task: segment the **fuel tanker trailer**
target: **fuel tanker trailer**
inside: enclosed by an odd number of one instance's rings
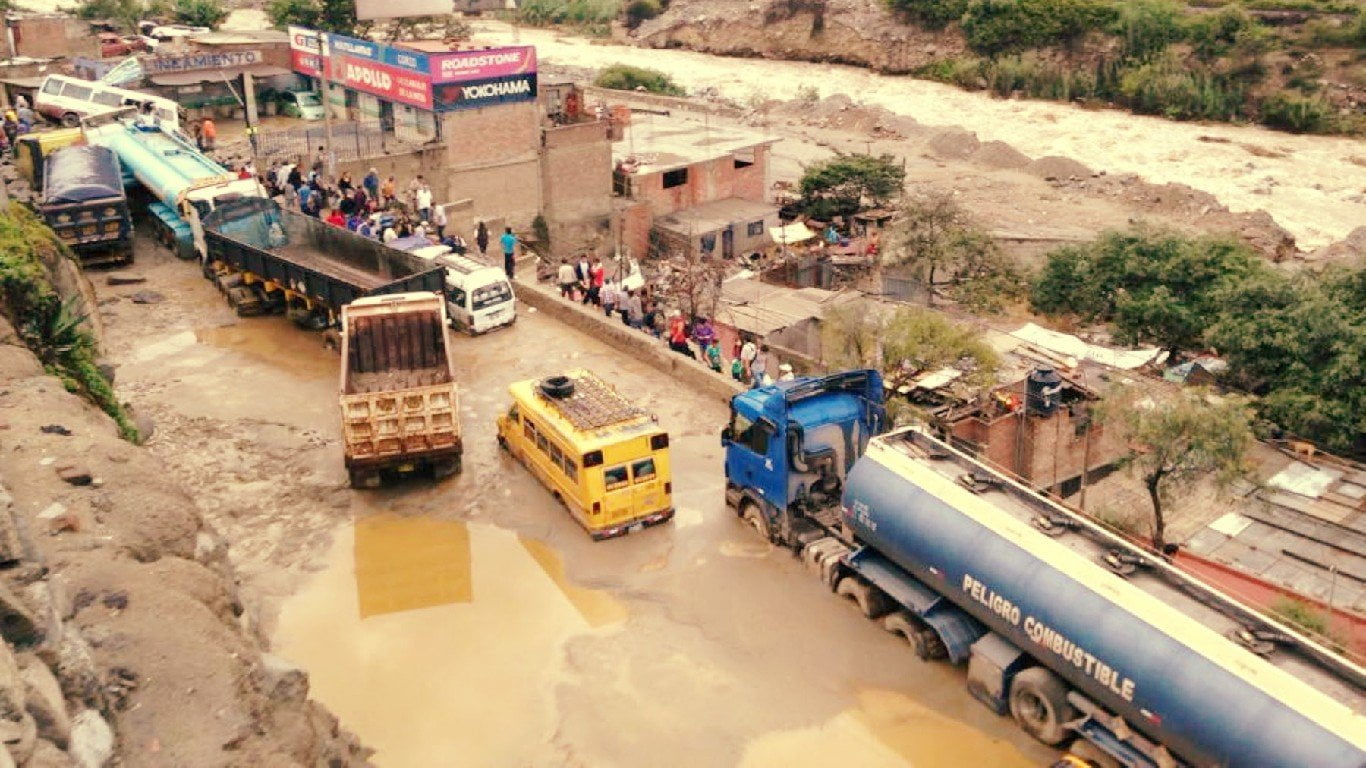
[[[888,630],[906,638],[920,657],[966,664],[968,692],[1045,744],[1063,746],[1103,767],[1363,768],[1366,764],[1366,676],[1359,664],[1174,568],[1166,561],[1004,476],[923,430],[905,429],[878,436],[883,420],[879,374],[865,370],[756,388],[732,398],[732,423],[725,429],[727,498],[744,519],[773,542],[791,547],[826,584]]]

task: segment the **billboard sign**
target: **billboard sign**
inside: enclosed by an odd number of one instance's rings
[[[387,100],[427,110],[433,109],[431,85],[425,75],[375,61],[344,55],[334,52],[329,58],[328,78],[333,82],[358,91],[371,94]]]
[[[435,110],[440,112],[487,107],[499,104],[521,102],[535,100],[537,91],[537,77],[534,72],[478,81],[434,85],[434,100]]]
[[[356,16],[358,20],[389,19],[423,16],[435,16],[444,17],[452,14],[455,9],[454,0],[355,0]]]
[[[493,49],[461,51],[430,55],[432,80],[435,83],[446,83],[475,81],[535,73],[537,68],[536,50],[534,46],[519,46]]]
[[[290,40],[291,60],[293,70],[299,73],[314,77],[320,77],[322,73],[320,33],[314,30],[292,26],[287,29]]]
[[[350,89],[425,110],[443,111],[481,107],[501,103],[533,100],[536,96],[536,50],[532,45],[430,54],[371,41],[330,34],[298,27],[289,27],[293,71],[313,77],[322,77],[326,50],[326,79]]]
[[[146,60],[146,68],[149,73],[156,74],[213,69],[230,69],[259,64],[264,61],[263,53],[258,50],[211,53],[200,53],[177,56],[156,57]]]

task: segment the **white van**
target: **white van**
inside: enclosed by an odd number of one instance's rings
[[[150,102],[153,106],[153,113],[164,130],[180,131],[179,107],[175,101],[147,93],[113,87],[102,83],[52,73],[46,77],[35,95],[34,110],[68,127],[77,127],[83,118],[131,106],[141,108]]]
[[[515,294],[503,270],[469,257],[455,254],[447,246],[436,245],[409,251],[416,256],[446,266],[447,311],[453,326],[475,334],[481,334],[514,323],[516,318]]]

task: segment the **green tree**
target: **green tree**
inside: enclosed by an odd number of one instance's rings
[[[865,203],[871,206],[880,206],[901,192],[905,175],[905,168],[890,155],[849,154],[821,161],[806,167],[799,183],[801,198],[800,206],[807,215],[827,221],[835,216],[848,216],[862,209]]]
[[[1185,30],[1183,24],[1184,10],[1172,0],[1129,0],[1119,5],[1118,17],[1112,27],[1112,32],[1120,39],[1122,56],[1130,61],[1146,62],[1184,38]]]
[[[1204,62],[1209,63],[1232,54],[1243,55],[1256,55],[1264,51],[1269,43],[1269,37],[1266,31],[1240,4],[1231,3],[1211,13],[1198,14],[1188,24],[1186,35],[1197,58]]]
[[[594,82],[597,87],[631,91],[640,90],[671,96],[686,96],[686,91],[674,82],[668,74],[658,70],[619,64],[609,66],[600,71]]]
[[[84,19],[99,19],[117,22],[121,28],[127,31],[134,31],[145,12],[145,8],[141,0],[87,0],[78,8],[77,15]]]
[[[371,25],[357,20],[354,0],[272,0],[266,11],[274,27],[301,26],[342,35],[364,34]]]
[[[188,25],[215,28],[227,17],[228,12],[218,0],[176,0],[174,8],[174,16],[177,22]]]
[[[902,216],[892,235],[892,247],[883,255],[883,264],[908,264],[926,287],[931,305],[937,288],[946,287],[951,297],[978,311],[1001,311],[1005,302],[1022,297],[1025,284],[1017,269],[1002,254],[994,241],[957,202],[951,193],[935,191],[917,194],[907,199],[902,206]]]
[[[1074,315],[1085,321],[1106,321],[1113,325],[1118,342],[1128,344],[1153,343],[1173,353],[1199,347],[1205,330],[1220,317],[1218,297],[1219,292],[1266,269],[1247,247],[1226,238],[1209,236],[1189,237],[1173,232],[1140,227],[1124,232],[1108,232],[1090,244],[1064,247],[1049,254],[1046,264],[1031,286],[1030,301],[1034,310],[1047,315]]]
[[[1254,440],[1251,427],[1252,414],[1245,398],[1231,395],[1218,397],[1203,389],[1182,389],[1168,395],[1149,395],[1133,389],[1120,388],[1108,394],[1098,410],[1101,420],[1121,426],[1126,432],[1131,451],[1125,462],[1143,481],[1152,505],[1151,541],[1154,548],[1161,552],[1165,549],[1166,505],[1180,492],[1200,480],[1210,478],[1220,490],[1249,473],[1246,454]]]
[[[1338,267],[1317,274],[1305,273],[1288,279],[1272,272],[1224,289],[1217,297],[1223,313],[1205,337],[1230,363],[1226,381],[1260,397],[1258,407],[1261,415],[1295,434],[1335,451],[1359,454],[1366,452],[1366,269]]]

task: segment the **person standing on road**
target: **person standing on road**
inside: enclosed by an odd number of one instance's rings
[[[685,322],[680,311],[676,310],[669,316],[668,327],[668,343],[671,350],[695,360],[694,354],[688,343]]]
[[[432,215],[431,222],[436,229],[438,240],[445,241],[445,230],[448,224],[448,219],[443,205],[434,205],[432,208]],[[460,253],[464,253],[463,249],[464,245],[462,240],[462,249]]]
[[[581,300],[582,304],[588,304],[590,299],[591,279],[591,266],[587,254],[581,254],[575,266],[575,278],[579,288]]]
[[[390,175],[381,185],[380,190],[381,197],[380,208],[387,208],[391,206],[394,201],[396,192],[396,182],[394,176]]]
[[[485,256],[490,241],[488,229],[483,221],[478,221],[475,240],[477,248],[481,256]]]
[[[601,296],[605,278],[605,268],[599,257],[594,256],[592,260],[592,264],[589,270],[589,303],[595,306],[600,306],[601,302]]]
[[[421,220],[425,222],[430,221],[433,198],[432,192],[429,186],[423,181],[415,193],[416,209]]]
[[[753,380],[753,367],[758,351],[756,346],[753,341],[747,339],[741,347],[739,355],[743,368],[743,373],[746,380]]]
[[[362,186],[370,199],[374,200],[378,199],[379,195],[381,180],[376,168],[371,167],[362,181]]]
[[[217,130],[216,125],[211,117],[205,117],[202,122],[202,129],[203,149],[206,151],[213,151],[216,147]]]
[[[635,289],[628,292],[625,307],[625,316],[626,324],[631,327],[637,329],[641,329],[644,319],[644,315],[641,298],[639,294]]]
[[[557,279],[562,297],[573,300],[574,296],[574,289],[576,285],[576,272],[575,267],[570,264],[567,259],[562,259],[557,271]]]
[[[615,282],[610,279],[606,279],[600,291],[599,297],[602,308],[606,317],[610,318],[617,303],[618,292]]]
[[[517,240],[510,227],[506,227],[504,234],[499,238],[504,257],[505,270],[510,281],[514,279],[516,266],[515,251]],[[486,238],[486,232],[481,221],[480,226],[481,235]],[[482,254],[485,247],[481,242],[480,248]]]
[[[191,134],[195,142],[197,148],[201,151],[205,150],[203,134],[203,121],[197,120],[191,124]]]

